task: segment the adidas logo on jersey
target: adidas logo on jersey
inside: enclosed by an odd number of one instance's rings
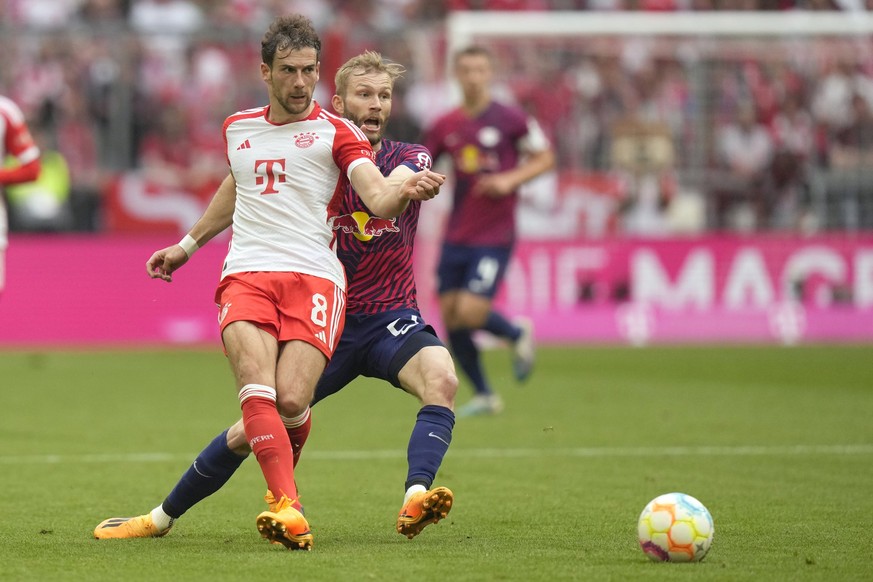
[[[249,139],[247,139],[237,148],[237,151],[245,149],[250,149],[251,145]]]
[[[322,343],[326,343],[326,336],[324,331],[320,331],[315,334],[315,337],[320,340],[321,340]]]

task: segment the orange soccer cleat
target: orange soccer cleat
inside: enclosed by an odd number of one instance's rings
[[[161,530],[154,523],[150,514],[146,514],[136,517],[110,518],[103,521],[95,528],[93,535],[97,539],[123,539],[157,537],[161,537],[167,534],[170,530],[172,526],[172,521],[169,528]]]
[[[406,501],[398,516],[396,528],[399,533],[411,539],[420,533],[425,527],[446,517],[451,509],[453,502],[453,492],[445,487],[438,487],[427,491],[414,494]]]
[[[272,495],[264,497],[270,504],[270,510],[263,512],[257,517],[256,524],[261,536],[273,543],[281,544],[290,550],[312,550],[313,539],[308,522],[300,512],[292,506],[295,501],[283,496],[275,505],[269,502]]]

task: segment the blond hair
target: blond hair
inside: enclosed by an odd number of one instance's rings
[[[401,77],[406,70],[402,65],[384,59],[381,54],[374,51],[366,51],[350,59],[340,67],[335,76],[335,90],[337,95],[343,97],[348,89],[350,77],[376,73],[382,73],[387,74],[391,82],[392,86],[397,78]]]

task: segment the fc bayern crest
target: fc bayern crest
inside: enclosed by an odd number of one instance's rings
[[[311,132],[306,132],[296,136],[294,142],[297,147],[305,149],[309,147],[314,144],[318,137],[317,135]]]

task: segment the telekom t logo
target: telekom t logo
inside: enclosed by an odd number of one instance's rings
[[[283,157],[282,159],[277,159],[255,160],[256,185],[263,185],[266,180],[266,185],[264,189],[261,193],[262,195],[279,193],[275,186],[276,182],[285,183],[285,175],[284,173],[286,161]],[[262,166],[264,166],[263,172],[260,171]]]

